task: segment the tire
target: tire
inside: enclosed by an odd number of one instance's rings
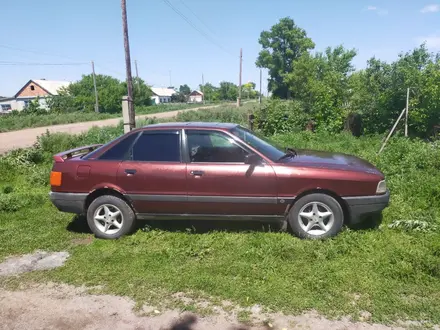
[[[116,239],[132,232],[136,223],[136,218],[132,209],[125,201],[118,197],[110,195],[104,195],[95,199],[88,208],[87,213],[87,222],[89,227],[96,237],[106,239]]]
[[[289,212],[288,219],[291,228],[294,234],[300,238],[313,239],[323,239],[335,236],[341,231],[344,223],[344,214],[341,206],[337,200],[328,195],[315,193],[303,197],[296,201]]]

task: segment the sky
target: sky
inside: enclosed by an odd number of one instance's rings
[[[373,56],[389,62],[396,59],[399,53],[408,51],[426,41],[429,49],[434,52],[440,51],[440,0],[344,0],[127,0],[127,10],[133,75],[135,74],[134,59],[138,62],[139,76],[152,86],[162,87],[186,84],[195,90],[203,79],[217,86],[220,81],[231,81],[238,84],[239,52],[243,47],[243,82],[254,81],[259,85],[259,69],[254,65],[261,47],[258,42],[259,35],[284,17],[291,17],[299,27],[303,28],[315,43],[317,52],[341,44],[347,48],[354,48],[359,52],[354,61],[355,68],[361,69],[366,66],[366,61]],[[80,79],[82,75],[91,73],[91,60],[95,62],[96,73],[111,75],[121,80],[125,80],[125,65],[120,0],[79,0],[71,1],[49,0],[23,0],[17,1],[1,0],[2,23],[0,29],[0,96],[12,96],[30,79],[64,80],[73,81]],[[267,73],[263,71],[263,92],[267,85]],[[57,65],[37,65],[33,64],[61,64]],[[176,13],[170,5],[181,14]]]

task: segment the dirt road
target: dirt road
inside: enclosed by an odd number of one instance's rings
[[[26,329],[30,330],[43,329],[71,330],[82,329],[88,330],[103,329],[138,330],[284,330],[298,329],[337,330],[348,329],[361,330],[375,330],[404,329],[406,326],[393,328],[382,325],[363,322],[352,322],[347,319],[337,321],[324,318],[315,313],[310,313],[297,316],[287,316],[282,314],[260,315],[254,315],[259,319],[271,320],[264,322],[257,322],[252,326],[246,326],[237,322],[237,316],[226,312],[220,309],[214,314],[202,318],[176,310],[160,310],[144,305],[143,312],[144,316],[133,313],[134,302],[126,298],[108,295],[89,295],[82,289],[66,285],[59,285],[49,284],[17,291],[0,290],[0,329]]]
[[[70,134],[77,134],[88,130],[94,126],[102,127],[107,126],[114,126],[118,125],[122,118],[114,118],[103,120],[66,124],[33,128],[3,133],[0,133],[0,154],[2,154],[13,149],[31,147],[36,141],[37,137],[47,132],[47,130],[52,133],[58,132],[62,132]],[[146,115],[141,115],[136,117],[137,119],[157,117],[158,118],[170,118],[176,116],[179,112],[183,112],[195,110],[213,109],[219,106],[209,106],[207,107],[193,108],[189,109],[158,113]]]

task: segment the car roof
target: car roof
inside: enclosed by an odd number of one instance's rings
[[[162,123],[147,125],[143,127],[145,129],[154,128],[152,129],[161,128],[165,129],[170,128],[181,128],[179,129],[188,128],[202,128],[204,129],[208,128],[229,130],[238,126],[238,124],[231,123],[209,122],[168,122],[166,123]]]

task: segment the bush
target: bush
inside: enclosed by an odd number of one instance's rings
[[[269,100],[260,110],[256,111],[255,116],[256,126],[263,131],[264,134],[268,135],[292,132],[304,130],[311,118],[306,114],[300,102],[296,101]]]

